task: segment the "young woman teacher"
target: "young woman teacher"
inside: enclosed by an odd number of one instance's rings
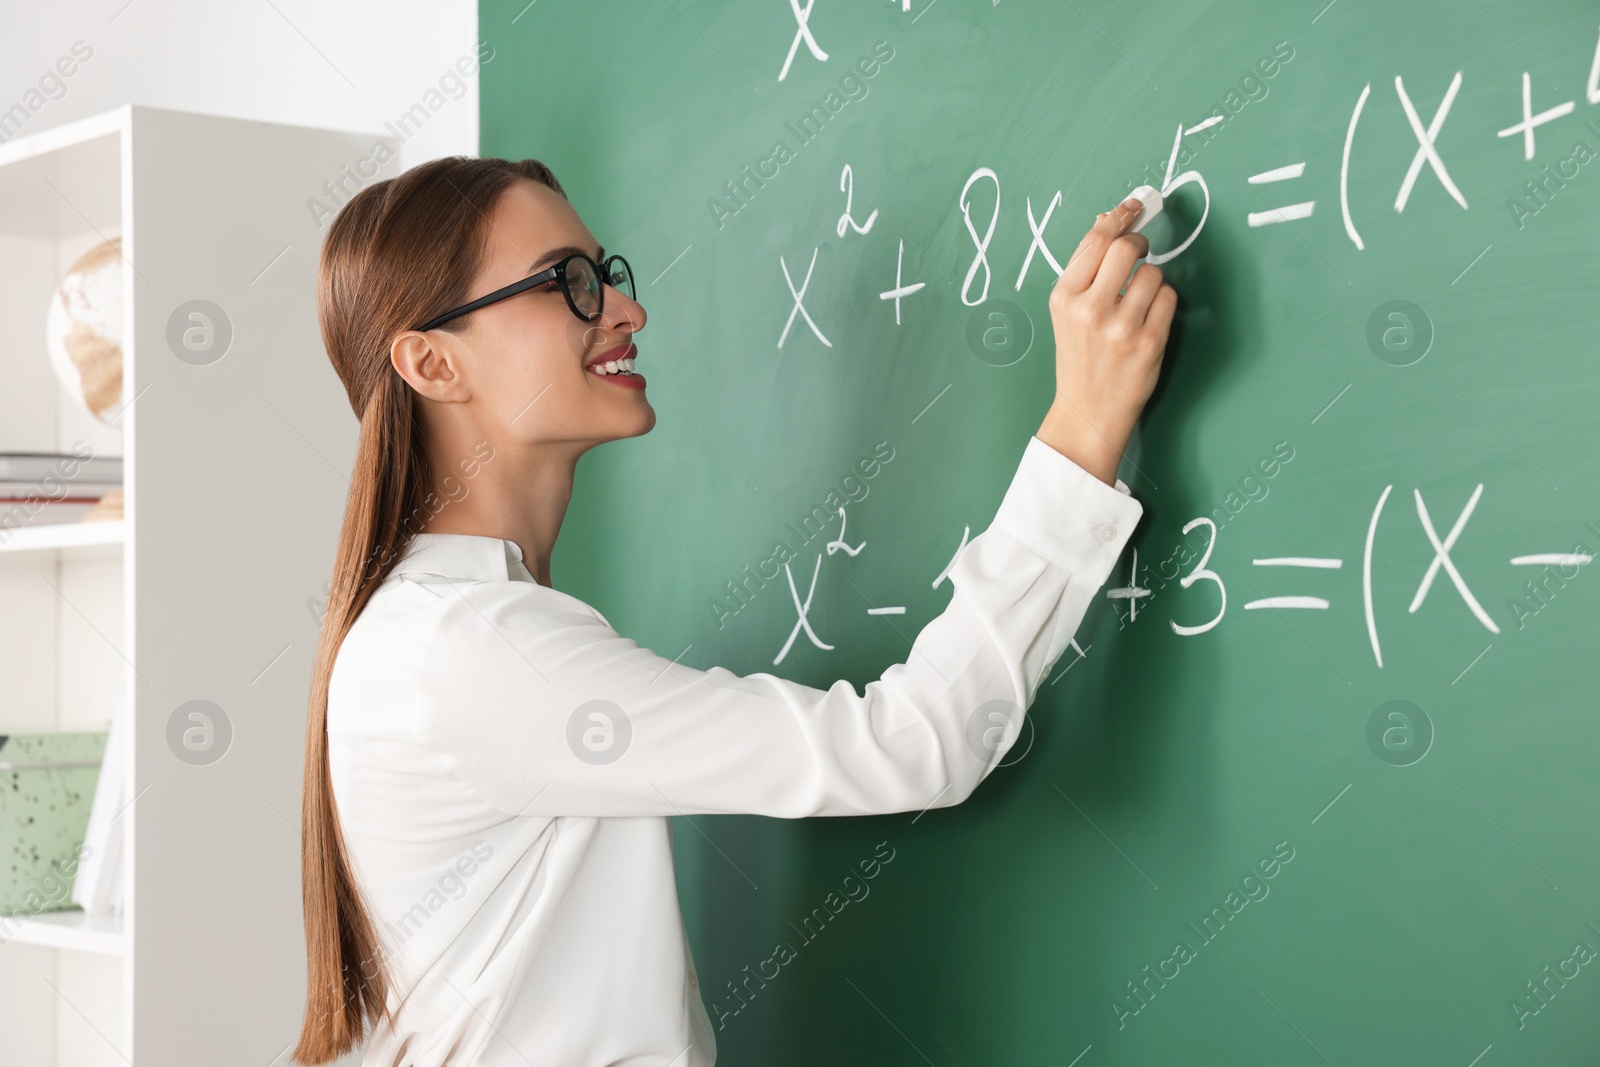
[[[1135,266],[1149,242],[1125,231],[1140,209],[1135,199],[1096,219],[1048,297],[1056,348],[1056,393],[989,526],[957,555],[949,606],[920,632],[908,657],[858,694],[847,680],[820,690],[766,674],[678,666],[616,633],[597,609],[551,586],[550,560],[582,453],[602,442],[646,434],[655,423],[633,341],[646,322],[626,261],[601,248],[540,162],[454,157],[430,162],[360,190],[334,219],[321,251],[318,293],[322,339],[360,420],[358,448],[310,697],[303,803],[303,880],[309,994],[296,1060],[317,1065],[359,1046],[371,1024],[366,1066],[709,1067],[716,1050],[676,899],[669,816],[744,812],[784,818],[895,813],[963,802],[1005,751],[983,762],[965,740],[970,714],[990,700],[1025,707],[1064,650],[1143,512],[1115,475],[1121,454],[1157,380],[1177,296],[1154,265]]]

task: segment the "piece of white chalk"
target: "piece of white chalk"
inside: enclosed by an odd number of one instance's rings
[[[1164,204],[1164,200],[1159,190],[1149,185],[1141,185],[1133,190],[1128,194],[1128,198],[1137,198],[1143,203],[1144,207],[1142,212],[1127,232],[1137,233],[1152,219],[1162,211]]]

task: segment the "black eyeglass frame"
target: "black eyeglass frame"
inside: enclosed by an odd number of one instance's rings
[[[611,263],[619,260],[625,270],[629,289],[633,289],[633,275],[631,267],[621,255],[613,254],[599,264],[584,253],[575,253],[564,258],[548,268],[483,296],[439,316],[417,329],[427,331],[468,313],[554,280],[559,280],[561,290],[572,313],[583,322],[595,322],[603,312],[605,288],[610,285]],[[589,263],[601,283],[596,312],[592,317],[584,315],[576,304],[567,275],[567,266],[573,259],[583,259]],[[636,295],[631,290],[627,295],[632,299]]]

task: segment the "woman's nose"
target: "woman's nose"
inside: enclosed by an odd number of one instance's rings
[[[606,317],[614,327],[625,323],[632,325],[633,333],[643,329],[647,320],[647,315],[644,308],[637,300],[610,286],[612,295],[606,302]]]

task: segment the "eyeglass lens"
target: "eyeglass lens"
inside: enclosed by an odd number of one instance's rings
[[[569,290],[576,306],[583,315],[592,319],[600,314],[603,286],[593,263],[585,257],[576,257],[568,262],[566,271]],[[612,258],[605,269],[609,272],[605,281],[631,298],[635,296],[631,272],[622,258]]]

